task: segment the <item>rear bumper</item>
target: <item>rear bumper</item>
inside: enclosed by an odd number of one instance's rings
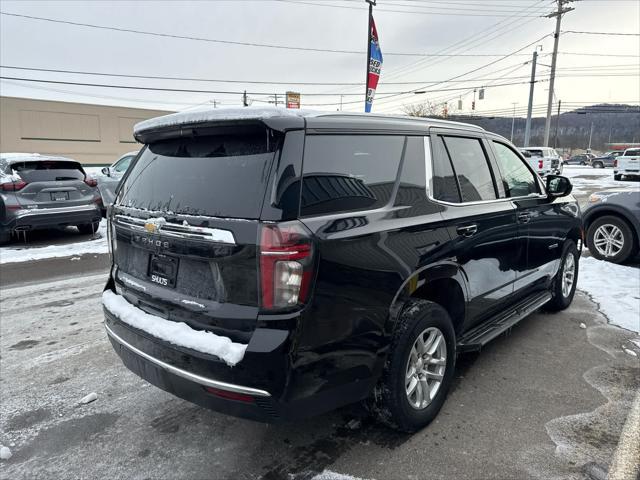
[[[355,379],[334,385],[308,362],[296,360],[297,356],[294,347],[295,329],[282,330],[282,322],[276,322],[280,328],[256,328],[241,362],[230,368],[216,357],[175,346],[125,324],[104,307],[106,333],[115,351],[129,370],[155,386],[176,396],[206,408],[226,414],[263,422],[275,423],[294,420],[316,415],[368,397],[375,382]],[[336,372],[325,372],[330,376]]]
[[[89,205],[84,205],[64,207],[59,207],[43,209],[24,209],[13,211],[7,222],[6,227],[11,230],[30,230],[61,227],[71,225],[88,224],[101,221],[101,212],[99,207],[94,204]]]

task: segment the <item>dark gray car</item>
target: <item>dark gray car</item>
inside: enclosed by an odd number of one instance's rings
[[[597,168],[614,167],[615,160],[625,152],[623,151],[610,151],[599,157],[592,159],[591,164],[592,168]]]
[[[132,160],[136,157],[138,153],[136,150],[125,154],[109,167],[106,167],[102,169],[103,176],[97,178],[98,186],[103,202],[103,217],[106,212],[106,208],[113,203],[115,196],[115,191],[121,179],[126,172]]]
[[[626,190],[608,190],[595,193],[589,197],[589,205],[583,213],[584,228],[586,232],[586,243],[592,255],[596,258],[618,263],[623,263],[637,253],[640,248],[640,190],[624,189]]]
[[[68,226],[77,226],[80,232],[87,234],[97,230],[101,217],[101,198],[97,188],[96,180],[88,177],[79,162],[63,157],[46,156],[35,154],[0,154],[0,243],[7,243],[13,234],[39,229],[56,228]]]

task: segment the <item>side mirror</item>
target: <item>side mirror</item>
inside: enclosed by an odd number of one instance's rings
[[[108,167],[103,167],[101,170],[102,174],[103,174],[110,177],[111,175],[110,168]]]
[[[546,186],[547,194],[549,198],[556,198],[563,197],[569,195],[572,191],[573,187],[569,178],[563,176],[553,175],[546,175]]]

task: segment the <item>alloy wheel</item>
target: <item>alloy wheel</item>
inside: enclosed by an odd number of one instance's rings
[[[598,253],[604,257],[614,257],[624,248],[624,236],[620,228],[611,224],[603,224],[597,228],[594,234],[593,241],[594,246]]]
[[[576,265],[575,261],[575,257],[572,253],[568,253],[565,259],[563,267],[562,276],[562,293],[563,297],[568,298],[571,292],[573,285],[575,281],[575,269]]]
[[[406,369],[405,382],[406,393],[409,403],[414,409],[421,410],[427,407],[435,397],[442,383],[446,369],[447,349],[444,335],[437,327],[429,327],[419,334],[410,351]]]

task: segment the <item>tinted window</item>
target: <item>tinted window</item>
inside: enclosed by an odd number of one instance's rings
[[[517,154],[509,147],[501,143],[493,142],[497,155],[496,157],[499,167],[505,192],[508,197],[518,197],[527,195],[538,192],[536,181],[534,175],[526,166]]]
[[[451,137],[443,137],[448,152],[451,159],[458,182],[463,202],[487,200],[495,199],[496,195],[492,177],[484,150],[479,139],[473,138]]]
[[[273,131],[257,127],[228,129],[219,135],[209,135],[198,137],[185,137],[160,141],[147,146],[134,165],[122,188],[117,204],[142,209],[196,215],[245,218],[259,218],[270,166],[280,138]]]
[[[37,162],[25,162],[12,164],[11,168],[18,173],[21,178],[27,183],[53,181],[84,180],[85,175],[79,163],[71,161],[41,161]]]
[[[636,156],[640,155],[640,149],[635,149],[633,150],[627,150],[624,154],[624,156]]]
[[[405,140],[403,136],[325,135],[313,135],[306,138],[303,165],[303,185],[301,197],[301,215],[315,215],[338,212],[379,208],[387,204],[391,197],[396,178]]]
[[[533,157],[544,157],[544,154],[542,150],[538,149],[533,150],[529,149],[531,150],[527,150],[531,155]]]
[[[443,201],[455,203],[460,203],[460,194],[448,154],[440,137],[436,136],[431,137],[433,156],[433,181],[432,185],[433,193],[433,198]]]

